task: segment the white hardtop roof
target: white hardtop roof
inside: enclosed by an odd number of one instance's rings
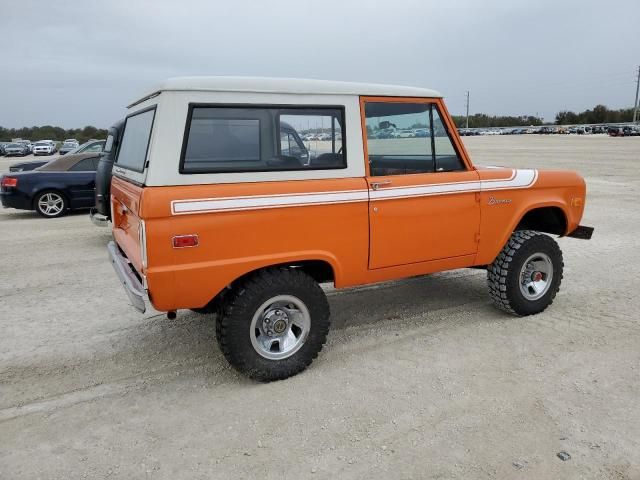
[[[434,90],[419,87],[336,81],[309,79],[262,77],[203,76],[169,78],[142,98],[128,106],[133,106],[164,91],[204,91],[299,94],[349,95],[427,97],[443,97],[440,93]]]

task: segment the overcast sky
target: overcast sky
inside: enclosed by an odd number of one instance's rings
[[[435,88],[443,93],[452,114],[463,114],[466,89],[471,91],[471,111],[493,114],[537,114],[551,122],[556,112],[563,109],[582,110],[602,102],[612,108],[631,107],[635,96],[635,76],[640,60],[640,1],[476,0],[457,1],[349,0],[170,0],[99,0],[0,0],[0,35],[4,44],[0,74],[0,126],[15,127],[51,124],[65,127],[108,126],[125,114],[125,106],[150,87],[173,75],[241,75],[298,77],[401,84]]]

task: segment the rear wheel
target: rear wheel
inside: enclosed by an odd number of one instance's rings
[[[502,310],[521,316],[532,315],[543,311],[552,303],[559,289],[563,274],[563,260],[562,253],[558,245],[550,236],[534,231],[525,230],[514,232],[501,252],[488,269],[488,283],[490,294],[496,306]]]
[[[68,207],[68,203],[64,195],[58,191],[48,191],[40,192],[36,197],[34,201],[35,210],[42,216],[48,218],[54,218],[62,216],[66,214]]]
[[[329,306],[323,290],[310,276],[297,269],[274,269],[261,271],[245,280],[231,291],[224,303],[221,314],[217,320],[216,336],[221,350],[231,365],[249,377],[261,381],[270,381],[284,379],[300,372],[310,365],[324,345],[329,328]]]

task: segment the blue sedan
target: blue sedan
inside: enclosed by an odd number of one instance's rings
[[[70,154],[52,161],[34,170],[6,174],[0,178],[0,199],[3,207],[37,211],[41,215],[47,218],[53,218],[63,216],[70,210],[92,208],[95,204],[95,184],[96,170],[100,155],[94,152],[81,154]]]

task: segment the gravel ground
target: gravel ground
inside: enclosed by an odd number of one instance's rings
[[[464,137],[475,163],[579,170],[586,178],[589,191],[584,223],[597,227],[593,240],[560,239],[566,266],[562,288],[550,310],[531,318],[514,318],[492,308],[482,270],[464,270],[345,291],[329,291],[334,326],[324,351],[308,371],[286,381],[260,385],[247,380],[229,368],[215,344],[213,319],[182,310],[172,322],[154,311],[140,316],[129,306],[107,260],[105,248],[111,233],[91,225],[85,212],[54,220],[40,219],[35,213],[0,209],[0,459],[0,479],[64,479],[87,478],[137,479],[326,478],[407,478],[640,479],[640,338],[638,281],[640,218],[640,138],[552,136],[506,136],[498,137]],[[0,158],[0,171],[16,160]],[[571,458],[562,462],[557,453],[566,451]]]

